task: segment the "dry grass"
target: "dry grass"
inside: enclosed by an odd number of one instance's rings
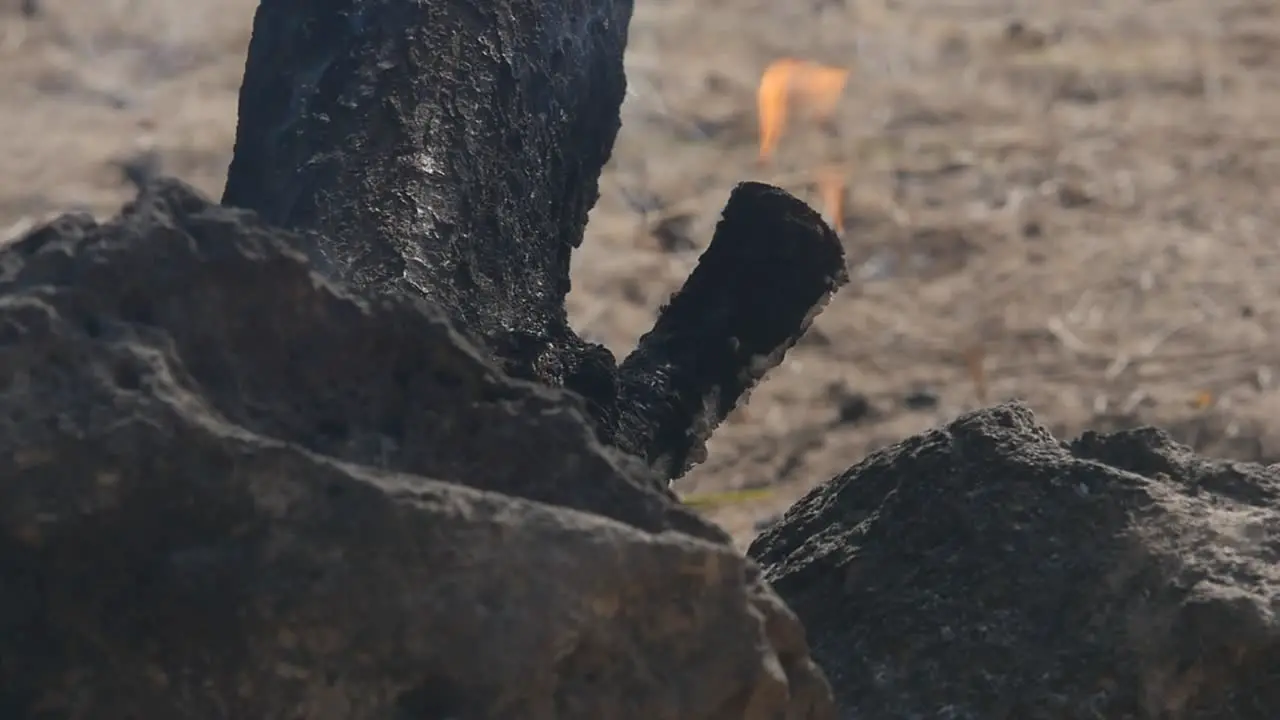
[[[654,311],[691,269],[733,184],[745,178],[772,180],[818,204],[817,172],[836,168],[846,188],[843,220],[854,281],[820,317],[814,331],[714,440],[710,461],[680,483],[691,494],[769,488],[707,511],[745,540],[756,523],[874,448],[979,404],[1019,395],[1061,432],[1157,421],[1212,452],[1256,459],[1279,458],[1274,427],[1280,302],[1267,279],[1275,265],[1280,112],[1280,6],[1264,1],[1129,0],[1077,5],[988,0],[821,1],[639,0],[632,27],[624,126],[581,252],[576,256],[571,311],[580,330],[624,353],[651,323]],[[0,69],[8,102],[0,113],[0,143],[11,170],[0,186],[0,229],[77,205],[106,213],[129,194],[115,161],[153,147],[170,170],[216,194],[228,156],[252,2],[49,0],[51,19],[34,23],[0,16]],[[832,133],[793,124],[767,167],[758,166],[756,85],[768,64],[785,56],[851,69]]]

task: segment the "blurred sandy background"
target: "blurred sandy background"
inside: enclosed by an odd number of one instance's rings
[[[619,141],[575,267],[571,311],[578,329],[624,355],[693,266],[733,185],[746,178],[775,182],[809,200],[843,225],[853,281],[829,306],[807,338],[716,435],[708,462],[678,483],[744,543],[795,498],[876,448],[981,404],[1021,396],[1059,433],[1152,423],[1213,454],[1268,462],[1280,457],[1280,399],[1273,376],[1280,361],[1280,293],[1265,279],[1277,274],[1280,164],[1280,3],[1261,0],[1116,0],[1068,3],[995,0],[637,0],[628,57],[630,88]],[[237,92],[255,3],[248,0],[45,0],[29,18],[20,0],[0,0],[0,242],[59,212],[79,207],[107,216],[133,194],[127,176],[157,167],[219,195],[233,139]],[[758,87],[771,62],[801,60],[781,94],[787,123],[769,162],[760,164]],[[844,80],[824,119],[813,95],[823,66]]]

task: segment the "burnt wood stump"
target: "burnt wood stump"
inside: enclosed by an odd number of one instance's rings
[[[747,182],[734,189],[715,235],[694,273],[630,355],[619,365],[607,349],[582,340],[569,325],[565,309],[571,253],[582,241],[588,212],[598,197],[598,179],[617,135],[625,87],[623,56],[632,5],[625,0],[411,2],[407,0],[263,0],[257,12],[241,95],[236,145],[223,198],[223,204],[255,210],[269,222],[309,234],[313,264],[359,291],[420,295],[432,300],[509,374],[581,394],[602,440],[644,459],[662,476],[674,479],[703,458],[706,440],[735,404],[783,356],[846,277],[840,240],[808,206],[775,187]]]

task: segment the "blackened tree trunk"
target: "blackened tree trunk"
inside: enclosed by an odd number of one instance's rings
[[[757,184],[741,185],[696,273],[620,370],[608,350],[579,339],[566,322],[570,253],[578,246],[616,135],[625,86],[622,61],[631,9],[628,0],[263,0],[258,8],[241,94],[236,145],[223,202],[255,210],[272,222],[310,233],[315,263],[331,276],[365,291],[420,295],[438,302],[509,374],[571,389],[584,397],[603,439],[647,460],[667,477],[678,476],[700,457],[705,440],[745,391],[796,341],[816,310],[845,279],[840,242],[810,209],[778,190]]]

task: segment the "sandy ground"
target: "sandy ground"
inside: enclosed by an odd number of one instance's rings
[[[1280,295],[1264,279],[1277,270],[1280,164],[1280,5],[1262,0],[1117,0],[1071,3],[994,0],[640,0],[632,24],[624,126],[574,272],[571,312],[580,331],[625,354],[692,267],[733,184],[747,178],[775,182],[819,205],[818,177],[845,183],[843,221],[853,280],[820,317],[812,332],[716,435],[709,460],[678,484],[743,543],[803,492],[862,458],[867,452],[979,405],[1019,396],[1059,433],[1154,423],[1212,454],[1267,462],[1280,458],[1280,399],[1273,375],[1280,360]],[[132,194],[125,175],[149,152],[167,171],[218,195],[233,141],[236,98],[254,3],[244,0],[46,0],[40,18],[23,18],[17,0],[0,0],[0,158],[0,239],[58,212],[81,207],[106,216]],[[827,124],[795,116],[770,164],[758,166],[756,86],[769,63],[789,56],[850,70],[841,101]]]

